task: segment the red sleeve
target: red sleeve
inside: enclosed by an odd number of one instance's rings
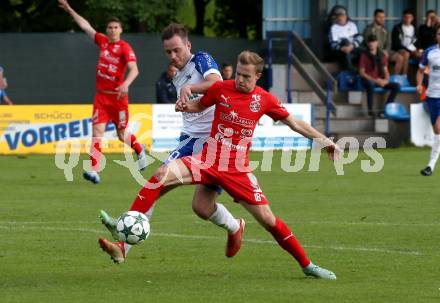
[[[125,43],[124,52],[124,58],[126,62],[135,62],[137,61],[136,56],[131,46],[127,43]]]
[[[288,117],[290,114],[276,97],[268,93],[267,97],[268,101],[268,104],[267,111],[264,113],[276,121],[281,120],[282,120]]]
[[[365,53],[361,53],[359,61],[359,68],[362,68],[367,69],[367,55]]]
[[[218,99],[217,98],[223,83],[222,81],[218,81],[212,85],[208,90],[206,94],[200,99],[200,102],[203,106],[208,107],[209,107],[217,103]]]
[[[101,33],[97,33],[99,32],[95,33],[95,43],[99,46],[103,44],[108,42],[108,37],[105,35]]]

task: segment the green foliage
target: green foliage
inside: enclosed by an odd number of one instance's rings
[[[262,0],[215,0],[215,8],[213,20],[209,22],[214,29],[215,33],[219,36],[226,37],[236,37],[252,39],[258,39],[262,37],[261,31],[262,21]]]
[[[95,23],[94,25],[103,30],[106,19],[110,16],[116,16],[123,22],[125,31],[134,32],[158,32],[170,22],[175,20],[176,12],[181,4],[183,3],[183,0],[132,0],[128,1],[112,0],[87,0],[87,11],[85,12]]]

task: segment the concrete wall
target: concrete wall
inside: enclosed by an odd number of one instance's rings
[[[91,103],[95,92],[95,70],[98,57],[98,50],[91,39],[82,33],[35,33],[22,34],[2,33],[0,37],[0,66],[4,67],[9,86],[6,92],[16,104],[49,104],[72,103]],[[155,103],[155,81],[166,68],[167,61],[163,51],[160,36],[156,34],[124,34],[122,38],[131,44],[137,55],[140,74],[131,87],[130,96],[130,103]],[[261,42],[254,42],[242,39],[228,39],[193,37],[191,39],[194,51],[203,50],[210,52],[219,65],[224,61],[234,63],[238,53],[245,49],[261,52],[262,46]]]

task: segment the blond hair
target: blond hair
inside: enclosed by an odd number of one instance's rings
[[[257,53],[250,51],[245,50],[247,51],[243,51],[238,55],[237,62],[238,62],[243,65],[247,65],[251,64],[255,66],[256,68],[256,72],[260,74],[263,70],[264,65],[264,61]]]

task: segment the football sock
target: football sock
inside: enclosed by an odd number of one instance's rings
[[[130,145],[133,150],[135,150],[136,154],[138,155],[142,153],[143,149],[143,147],[139,144],[135,135],[131,134],[130,135]]]
[[[127,244],[129,243],[122,242],[124,246],[125,251],[125,255],[126,257],[128,253],[132,246],[133,245]]]
[[[302,268],[304,268],[310,264],[310,260],[308,259],[304,250],[299,241],[295,237],[287,225],[280,219],[276,218],[275,226],[269,229],[269,230],[279,245],[295,258]]]
[[[99,168],[100,163],[101,151],[101,138],[94,138],[96,137],[92,138],[92,146],[90,154],[90,158],[92,165],[92,170],[94,171],[98,171],[100,167]]]
[[[239,223],[238,222],[232,215],[222,204],[218,203],[216,203],[216,209],[212,215],[207,219],[216,225],[225,229],[231,234],[237,232],[240,227]]]
[[[439,157],[440,151],[440,135],[434,135],[434,138],[432,147],[431,151],[430,160],[428,165],[433,171]]]
[[[143,213],[147,213],[151,209],[155,202],[159,197],[164,187],[157,178],[153,176],[148,181],[144,186],[139,192],[130,209],[132,211],[137,211]]]

